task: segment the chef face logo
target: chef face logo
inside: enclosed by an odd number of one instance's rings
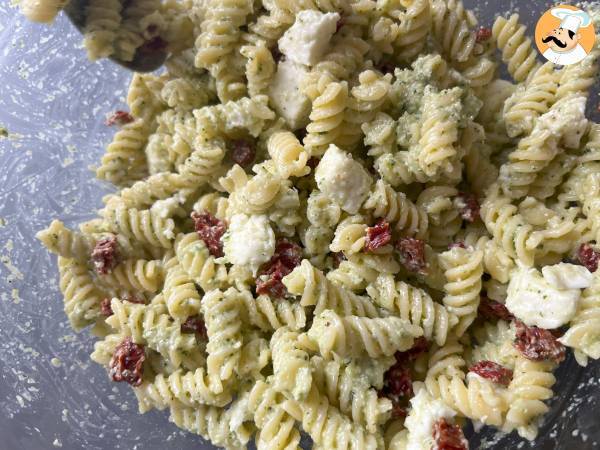
[[[536,27],[535,39],[539,50],[547,60],[559,65],[568,65],[577,63],[583,60],[593,48],[595,41],[595,30],[589,14],[573,6],[567,5],[562,5],[549,9],[540,19]]]

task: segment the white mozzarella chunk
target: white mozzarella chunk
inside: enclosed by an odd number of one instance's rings
[[[301,83],[308,72],[306,67],[295,63],[290,60],[279,62],[276,73],[270,85],[269,90],[270,103],[278,114],[284,118],[292,129],[298,129],[307,125],[309,117],[311,105],[309,98],[302,92]]]
[[[275,248],[275,236],[268,219],[266,215],[253,215],[237,214],[232,217],[227,231],[223,237],[223,247],[225,259],[232,264],[250,267],[254,275],[262,264],[268,262],[274,254]]]
[[[568,323],[574,317],[577,307],[578,301],[581,295],[581,289],[565,287],[569,285],[578,286],[586,285],[586,276],[583,272],[569,268],[576,276],[571,285],[560,274],[561,269],[560,265],[545,267],[545,277],[536,269],[522,267],[513,271],[507,292],[506,306],[513,315],[529,326],[535,326],[547,329],[555,329]]]
[[[320,190],[334,201],[345,211],[351,214],[356,214],[369,192],[372,181],[371,177],[361,164],[353,160],[352,156],[332,144],[325,153],[315,171],[315,179]]]
[[[593,279],[593,274],[584,266],[565,263],[561,263],[550,266],[546,266],[542,268],[542,275],[547,282],[558,289],[584,289],[589,287]]]
[[[335,32],[340,16],[338,13],[324,13],[314,10],[304,10],[297,14],[295,22],[284,34],[279,40],[278,45],[281,52],[290,60],[296,63],[311,66],[315,64],[320,60],[327,49],[331,38]]]
[[[428,392],[423,383],[417,382],[414,385],[415,396],[410,401],[410,410],[405,422],[405,426],[408,431],[408,440],[406,450],[430,450],[434,446],[433,433],[434,424],[441,418],[451,419],[457,414],[454,410],[450,408],[440,399],[432,397]]]
[[[548,130],[554,135],[561,140],[564,145],[569,148],[575,149],[579,147],[581,140],[588,128],[589,122],[585,115],[586,103],[586,97],[579,95],[573,95],[558,102],[553,106],[551,110],[541,116],[538,121],[536,127]]]

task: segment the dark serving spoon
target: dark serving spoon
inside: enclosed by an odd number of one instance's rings
[[[109,57],[112,61],[130,70],[137,72],[151,72],[159,68],[164,62],[168,53],[162,48],[149,48],[146,46],[141,46],[136,52],[132,61],[124,61],[114,57]],[[87,8],[89,0],[70,0],[64,9],[64,11],[70,20],[79,31],[83,33],[86,21],[87,13]]]

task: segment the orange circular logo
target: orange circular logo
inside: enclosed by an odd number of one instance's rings
[[[540,52],[547,60],[559,65],[568,65],[580,62],[588,55],[594,46],[596,37],[593,23],[588,13],[576,7],[569,5],[559,5],[548,10],[538,21],[535,32],[535,42]]]

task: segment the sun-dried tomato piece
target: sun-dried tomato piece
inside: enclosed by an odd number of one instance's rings
[[[449,244],[448,247],[448,249],[459,248],[466,249],[466,246],[464,242],[462,241],[457,241],[459,242],[454,242]]]
[[[297,243],[291,242],[286,239],[279,239],[276,244],[275,250],[273,258],[275,258],[283,263],[287,268],[290,272],[297,266],[301,263],[302,259],[302,249]]]
[[[346,24],[346,18],[342,16],[336,23],[336,29],[335,33],[338,33],[342,27]]]
[[[541,328],[533,326],[529,327],[522,322],[517,320],[516,323],[516,336],[514,346],[525,358],[536,361],[549,360],[559,363],[564,360],[566,351],[564,345],[560,343],[551,331]]]
[[[189,317],[182,323],[180,328],[182,333],[194,333],[199,334],[202,338],[207,339],[207,331],[203,319],[199,315],[195,315]]]
[[[459,212],[463,220],[472,223],[476,221],[480,216],[480,206],[477,198],[474,194],[461,192],[456,198],[456,205],[459,209]]]
[[[501,385],[508,386],[513,376],[513,371],[498,364],[492,361],[482,360],[473,365],[469,368],[469,372],[473,372],[482,377],[490,380]]]
[[[239,139],[230,141],[231,155],[232,160],[237,164],[243,167],[249,166],[254,160],[256,155],[256,151],[254,143],[248,140],[244,139]]]
[[[600,252],[596,251],[590,244],[586,243],[585,244],[581,244],[578,250],[577,256],[582,265],[586,267],[590,272],[595,272],[598,268],[599,263],[600,259]]]
[[[395,353],[395,357],[397,362],[402,364],[406,364],[415,360],[424,353],[428,351],[429,347],[429,343],[425,337],[422,336],[414,340],[413,346],[409,350],[401,352],[400,351]]]
[[[513,319],[514,317],[506,307],[505,305],[501,303],[482,295],[480,299],[480,303],[478,309],[478,313],[484,318],[488,320],[494,320],[499,319],[509,321]]]
[[[413,395],[412,382],[412,377],[410,368],[401,363],[396,363],[387,370],[384,376],[384,392],[392,397],[409,397]]]
[[[484,42],[490,39],[492,35],[492,30],[489,28],[481,26],[477,31],[476,34],[476,42],[479,43]]]
[[[286,266],[281,261],[277,261],[256,279],[256,292],[260,295],[268,295],[274,298],[282,298],[287,294],[287,290],[282,280],[287,270]]]
[[[138,386],[142,383],[143,368],[143,364],[146,358],[145,351],[143,346],[132,342],[131,337],[126,337],[116,348],[109,365],[109,374],[113,381],[118,382],[124,381],[134,386]]]
[[[110,297],[106,297],[101,301],[100,308],[100,314],[105,317],[108,317],[114,314],[111,306],[111,299]]]
[[[105,122],[105,125],[109,126],[116,125],[114,124],[121,126],[134,121],[134,117],[129,113],[122,110],[118,110],[108,116]]]
[[[201,240],[203,240],[207,247],[210,254],[216,257],[220,257],[223,256],[223,246],[221,239],[227,228],[226,223],[223,221],[218,219],[208,212],[205,211],[201,213],[193,212],[191,216],[194,222],[195,231],[197,232]]]
[[[366,234],[365,251],[374,251],[390,243],[392,238],[392,234],[391,232],[390,225],[386,220],[380,219],[373,227],[367,227]]]
[[[276,244],[275,252],[270,261],[263,266],[256,281],[256,291],[259,295],[264,294],[276,298],[284,297],[287,293],[285,286],[282,281],[283,277],[290,273],[295,267],[299,265],[302,259],[302,250],[300,246],[285,239],[280,239]]]
[[[425,242],[422,240],[414,238],[408,238],[404,237],[399,239],[397,245],[400,255],[400,261],[406,268],[408,270],[412,272],[422,272],[426,268],[425,251]]]
[[[432,434],[433,433],[434,444],[432,450],[469,450],[469,445],[460,426],[449,423],[445,418],[442,418],[434,423]]]
[[[98,273],[104,275],[112,271],[112,269],[117,265],[117,240],[115,236],[112,236],[99,240],[96,244],[92,252],[91,257],[95,268]]]

